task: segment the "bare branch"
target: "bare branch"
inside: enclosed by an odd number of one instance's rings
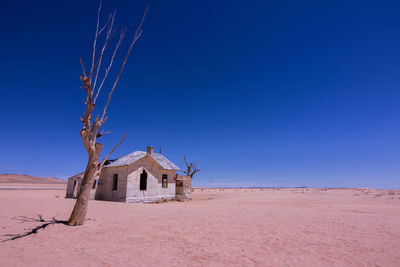
[[[82,58],[78,59],[80,60],[80,63],[82,67],[82,71],[85,78],[86,76],[86,74],[84,66],[82,60]]]
[[[194,174],[200,171],[200,169],[198,169],[194,170],[191,174],[191,176],[192,178]]]
[[[110,23],[108,24],[108,28],[106,37],[98,60],[97,68],[95,77],[93,81],[92,92],[94,94],[97,81],[100,68],[101,68],[101,64],[103,56],[104,53],[109,43],[112,33],[116,11],[113,11],[115,12],[111,15],[110,16]]]
[[[99,22],[102,5],[102,1],[100,0],[99,6],[97,14],[97,20],[95,36],[93,44],[92,61],[90,72],[90,78],[91,80],[92,76],[94,69],[96,54],[96,45],[98,36],[99,28]]]
[[[103,135],[111,133],[113,131],[107,131],[109,132],[100,131],[102,132],[98,133],[96,138],[98,139],[99,138]]]
[[[187,167],[189,166],[188,162],[187,161],[185,154],[184,156],[184,160]]]
[[[119,40],[116,45],[108,66],[105,70],[105,73],[100,83],[97,82],[99,77],[102,64],[102,60],[110,41],[114,35],[113,28],[114,26],[115,12],[109,16],[104,26],[99,29],[100,25],[100,17],[102,6],[101,1],[97,13],[96,31],[94,36],[92,56],[90,68],[90,72],[86,73],[82,60],[80,59],[83,74],[80,78],[83,85],[83,89],[87,91],[85,104],[86,108],[83,116],[79,118],[83,125],[80,133],[83,144],[88,154],[88,161],[83,176],[76,202],[67,224],[70,225],[80,225],[84,223],[88,205],[88,200],[92,190],[93,181],[99,176],[104,165],[110,156],[126,138],[126,133],[121,140],[103,160],[99,162],[99,157],[102,150],[102,144],[95,141],[103,135],[112,132],[105,132],[100,129],[104,124],[108,117],[105,115],[111,98],[133,46],[141,34],[141,29],[149,8],[149,6],[146,7],[144,14],[139,25],[136,30],[134,37],[126,54],[114,83],[110,89],[108,97],[102,113],[100,113],[93,119],[93,112],[95,108],[95,103],[112,66],[117,52],[121,44],[124,37],[125,31],[121,31]],[[107,32],[100,50],[97,50],[97,44],[99,37],[105,31]]]
[[[119,72],[116,78],[112,88],[110,92],[105,106],[104,107],[101,122],[104,117],[111,98],[111,97],[118,82],[121,74],[123,70],[127,60],[130,54],[131,50],[141,33],[141,29],[146,16],[149,8],[149,5],[147,5],[143,15],[140,23],[135,32],[134,37],[128,50],[124,60],[122,64]]]
[[[100,168],[101,169],[106,161],[107,161],[109,157],[118,147],[125,139],[127,135],[128,134],[124,134],[123,138],[120,141],[112,150],[102,161],[99,166]]]
[[[98,36],[100,36],[100,35],[104,29],[108,26],[108,24],[110,21],[111,15],[109,15],[105,23],[98,33]]]
[[[114,59],[119,47],[121,44],[123,40],[125,34],[125,30],[121,30],[119,41],[118,41],[114,50],[114,52],[111,58],[109,66],[106,69],[105,76],[104,74],[103,79],[98,89],[97,88],[97,92],[93,102],[95,103],[99,94],[104,83],[112,66]],[[96,79],[97,81],[97,78]]]
[[[183,171],[184,173],[192,178],[193,178],[194,174],[200,171],[201,170],[197,168],[197,165],[198,161],[195,162],[191,162],[190,165],[187,160],[185,155],[184,154],[184,159],[187,169],[186,171]]]

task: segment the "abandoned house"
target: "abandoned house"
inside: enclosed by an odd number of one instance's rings
[[[91,199],[102,200],[125,202],[154,202],[160,200],[169,200],[173,199],[184,200],[191,198],[191,177],[175,173],[181,169],[164,156],[153,151],[153,147],[149,146],[147,152],[141,151],[137,151],[121,157],[115,160],[110,160],[103,168],[98,178],[97,176],[92,186]],[[79,187],[83,177],[83,173],[70,177],[67,184],[67,198],[76,198],[79,193]]]

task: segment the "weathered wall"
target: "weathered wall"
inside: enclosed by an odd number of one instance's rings
[[[105,200],[120,201],[124,202],[126,197],[126,179],[127,175],[125,165],[120,167],[113,167],[103,168],[98,182],[97,189],[95,195],[95,199],[101,200]],[[118,181],[117,190],[112,190],[113,175],[118,173]]]
[[[95,198],[102,200],[125,201],[129,202],[154,201],[158,199],[170,199],[175,197],[175,183],[176,171],[170,170],[164,170],[149,157],[145,157],[128,166],[110,167],[103,168],[99,182]],[[145,169],[147,173],[147,190],[140,190],[140,175]],[[112,180],[114,174],[118,174],[118,188],[114,192],[112,189]],[[162,174],[168,174],[168,188],[162,188]]]
[[[77,198],[80,188],[81,183],[83,178],[83,174],[80,174],[69,178],[67,181],[67,187],[66,198]],[[97,180],[99,179],[96,179],[96,188],[92,188],[91,193],[89,199],[94,199],[95,197],[96,192],[97,188]],[[76,182],[75,184],[73,183]]]
[[[191,199],[192,186],[191,185],[191,177],[189,176],[181,175],[177,175],[176,178],[176,180],[182,181],[182,187],[184,188],[179,188],[179,190],[177,186],[177,190],[181,192],[177,193],[177,198],[181,200],[190,199]],[[182,196],[184,197],[179,197]]]
[[[77,191],[80,181],[81,180],[76,177],[72,177],[67,180],[67,185],[66,198],[73,198],[77,197]],[[76,185],[74,188],[74,183],[76,180]]]

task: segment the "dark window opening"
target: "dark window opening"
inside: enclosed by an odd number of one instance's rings
[[[77,197],[78,192],[78,188],[79,182],[76,180],[73,181],[73,186],[72,195],[73,197]]]
[[[144,169],[143,171],[140,175],[140,190],[147,190],[147,173]]]
[[[97,180],[94,180],[92,187],[92,189],[95,189],[96,187]]]
[[[112,190],[117,190],[118,186],[118,174],[114,174],[113,177]]]
[[[167,188],[168,186],[168,175],[166,174],[162,174],[162,188]]]
[[[73,188],[74,195],[75,193],[76,189],[77,190],[78,183],[75,179],[74,181]]]

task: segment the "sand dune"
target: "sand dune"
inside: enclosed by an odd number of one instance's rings
[[[0,186],[10,185],[16,185],[14,184],[29,186],[41,185],[41,186],[49,184],[53,185],[55,184],[59,185],[63,185],[67,182],[63,180],[58,178],[52,177],[34,177],[29,175],[9,174],[0,174]]]
[[[325,189],[205,189],[198,189],[193,193],[194,201],[156,204],[132,204],[97,201],[91,201],[89,205],[88,221],[84,226],[70,227],[63,224],[51,224],[34,234],[21,238],[0,243],[0,266],[161,266],[369,266],[400,266],[400,191],[392,191],[365,189],[331,190]],[[64,199],[65,190],[51,191],[0,191],[0,239],[4,240],[27,232],[31,229],[44,223],[37,220],[39,213],[45,221],[54,217],[59,220],[66,220],[73,207],[74,199]]]

